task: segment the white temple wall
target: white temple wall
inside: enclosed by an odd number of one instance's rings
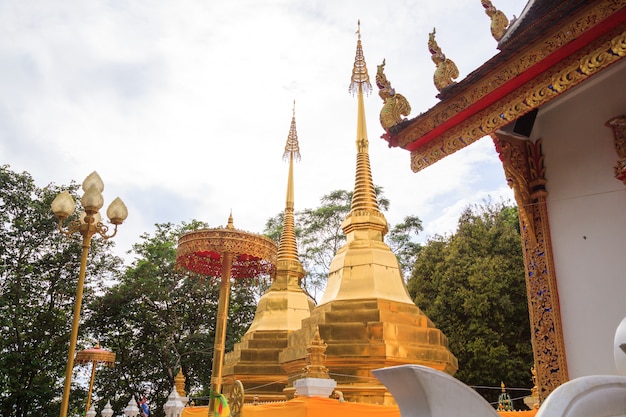
[[[626,185],[614,178],[614,167],[618,158],[614,146],[614,136],[612,130],[604,125],[608,119],[626,114],[626,61],[613,67],[539,110],[532,134],[533,139],[542,138],[548,195],[547,202],[562,318],[565,348],[570,378],[598,374],[616,374],[613,358],[613,341],[615,330],[626,315]]]

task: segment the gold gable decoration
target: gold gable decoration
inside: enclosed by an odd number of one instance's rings
[[[436,28],[433,28],[433,32],[429,34],[428,48],[431,54],[431,60],[436,64],[436,69],[433,78],[435,86],[440,93],[446,88],[456,83],[453,80],[459,76],[459,72],[455,63],[445,56],[435,39]]]
[[[505,14],[501,11],[495,8],[492,3],[488,0],[481,0],[481,4],[485,9],[485,13],[490,17],[491,21],[491,31],[492,35],[496,41],[500,41],[509,25],[509,21]]]

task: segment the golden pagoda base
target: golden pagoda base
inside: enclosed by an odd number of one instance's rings
[[[418,307],[412,304],[380,299],[365,299],[361,300],[338,300],[316,307],[311,316],[302,322],[302,328],[289,334],[288,339],[288,346],[279,356],[279,360],[289,378],[289,387],[293,387],[293,381],[301,377],[302,371],[306,364],[306,347],[309,346],[317,328],[323,341],[327,344],[325,365],[329,372],[329,376],[337,381],[337,390],[341,391],[346,401],[372,404],[395,405],[395,401],[385,387],[372,375],[371,370],[392,366],[408,364],[417,364],[427,366],[453,375],[458,370],[458,362],[455,356],[449,351],[447,338],[428,318]],[[294,392],[287,387],[284,394],[288,395]]]
[[[223,391],[227,396],[234,384],[235,380],[240,380],[244,387],[244,402],[251,402],[255,400],[263,402],[270,401],[285,401],[283,390],[286,386],[288,377],[278,361],[280,352],[286,348],[288,331],[284,330],[268,330],[266,331],[257,331],[245,334],[240,342],[236,344],[232,352],[227,353],[225,357]]]

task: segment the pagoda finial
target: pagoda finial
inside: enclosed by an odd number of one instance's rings
[[[295,98],[293,102],[292,119],[291,124],[283,156],[283,159],[292,159],[300,160],[299,146],[296,128],[295,111]]]
[[[234,226],[232,213],[232,209],[231,208],[230,212],[227,225],[226,228],[229,229],[234,229]]]
[[[175,376],[174,380],[174,384],[176,388],[178,395],[182,397],[186,397],[186,393],[184,389],[185,387],[185,378],[181,367],[179,370],[178,374]]]
[[[365,94],[369,94],[371,92],[372,88],[367,70],[362,48],[360,26],[360,19],[358,22],[358,28],[356,32],[358,36],[356,53],[349,91],[352,95],[364,92]]]
[[[455,63],[451,60],[447,58],[435,40],[436,29],[435,27],[429,35],[428,48],[431,54],[431,60],[436,64],[436,69],[433,77],[436,88],[440,92],[449,86],[456,83],[453,80],[459,76],[459,72]]]

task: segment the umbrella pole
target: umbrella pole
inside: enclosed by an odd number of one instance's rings
[[[222,382],[222,366],[224,358],[226,331],[226,326],[230,294],[230,282],[232,262],[232,253],[225,253],[223,257],[217,315],[212,368],[211,385],[210,390],[211,396],[221,394]],[[214,415],[219,398],[210,399],[209,412],[209,416]]]
[[[92,366],[90,382],[87,398],[85,415],[89,410],[93,388],[94,381],[95,377],[96,366],[96,362],[92,362]]]

